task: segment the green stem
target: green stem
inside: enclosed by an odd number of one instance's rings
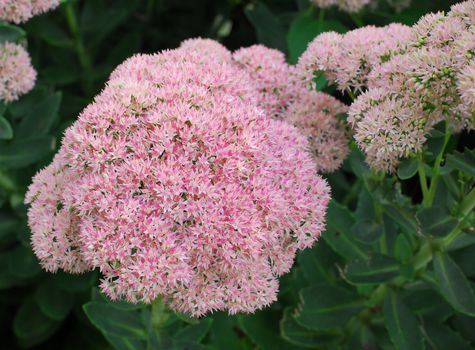
[[[73,38],[76,52],[79,62],[84,74],[82,74],[83,82],[83,86],[84,92],[88,95],[92,93],[92,83],[93,71],[91,63],[84,46],[80,31],[79,30],[75,13],[73,5],[71,2],[65,2],[64,6],[66,18],[70,32]]]
[[[352,92],[350,88],[346,89],[346,90],[348,94],[352,99],[353,101],[356,100],[356,95]]]
[[[424,207],[428,207],[429,193],[429,191],[427,183],[427,179],[423,160],[421,155],[418,164],[418,172],[420,184],[422,190],[423,196],[423,203]]]
[[[430,187],[427,199],[426,207],[432,206],[436,192],[438,183],[440,176],[440,171],[443,158],[445,151],[451,136],[450,130],[447,121],[446,123],[443,147],[437,156],[434,165],[432,172],[432,176],[431,180]]]
[[[325,11],[322,7],[319,12],[319,21],[321,24],[324,20],[325,16]]]
[[[166,305],[162,301],[159,296],[152,304],[151,318],[151,322],[157,341],[160,342],[160,335],[164,325],[165,325],[168,320],[170,316],[169,311]]]

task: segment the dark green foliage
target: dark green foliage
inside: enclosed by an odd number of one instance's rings
[[[58,147],[63,132],[101,89],[114,68],[131,54],[177,47],[183,39],[199,36],[218,39],[231,49],[261,43],[286,53],[289,62],[295,63],[312,39],[320,33],[331,30],[341,32],[352,29],[362,23],[382,25],[395,21],[411,24],[428,12],[448,9],[453,0],[412,0],[412,6],[397,15],[384,5],[378,12],[364,11],[354,16],[332,9],[323,12],[311,6],[308,0],[204,0],[64,0],[57,10],[34,18],[20,27],[0,22],[0,42],[26,43],[39,75],[35,90],[10,105],[0,104],[0,280],[0,337],[3,350],[16,348],[94,350],[210,349],[214,350],[289,349],[360,350],[474,349],[475,345],[475,218],[474,211],[475,155],[473,147],[473,133],[452,138],[443,156],[440,171],[434,171],[438,155],[444,151],[445,134],[442,127],[432,132],[421,158],[408,158],[391,177],[373,173],[364,162],[364,157],[355,145],[342,169],[328,176],[333,196],[327,215],[327,230],[315,246],[299,253],[293,269],[281,278],[279,300],[267,308],[250,315],[229,315],[218,312],[199,319],[168,311],[158,300],[152,306],[108,300],[98,289],[100,273],[96,271],[80,275],[46,273],[39,265],[30,246],[24,195],[33,175],[48,163]],[[437,183],[429,198],[423,198],[417,176],[422,167],[426,171],[428,183]],[[317,70],[314,76],[316,88],[346,99],[330,88],[323,73]]]

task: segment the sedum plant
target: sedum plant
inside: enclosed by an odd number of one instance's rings
[[[361,27],[347,32],[347,16],[330,9],[325,13],[306,1],[297,2],[301,8],[282,45],[282,25],[291,15],[272,16],[286,5],[251,4],[243,8],[261,43],[231,51],[214,39],[184,39],[178,48],[129,57],[108,75],[116,64],[140,49],[131,47],[135,37],[154,38],[154,15],[167,6],[165,2],[117,0],[110,9],[103,0],[85,2],[66,0],[58,9],[71,34],[67,35],[48,17],[34,18],[28,32],[34,66],[38,69],[37,85],[28,96],[36,77],[23,45],[26,32],[5,22],[0,24],[0,44],[16,52],[23,60],[4,59],[17,77],[28,76],[31,83],[22,90],[10,88],[26,83],[5,74],[7,96],[0,108],[0,238],[0,259],[7,268],[0,272],[0,324],[14,333],[18,347],[90,349],[265,349],[474,349],[475,295],[473,255],[475,251],[474,50],[475,0],[464,2],[442,11],[423,16],[417,23],[398,23],[405,15],[381,14],[387,4],[408,7],[409,1],[312,1],[319,6],[339,5]],[[58,5],[58,1],[0,1],[0,18],[16,24]],[[43,73],[44,60],[59,66],[73,64],[82,75]],[[209,32],[221,38],[228,23],[220,13]],[[105,40],[120,25],[115,35],[128,34],[110,54]],[[96,12],[106,14],[111,23],[97,21]],[[364,26],[362,20],[372,19],[381,26]],[[46,41],[50,56],[39,50]],[[154,43],[146,52],[158,50]]]

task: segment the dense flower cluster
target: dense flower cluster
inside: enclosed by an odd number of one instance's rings
[[[376,67],[389,59],[403,48],[411,36],[411,27],[399,24],[391,24],[385,27],[368,26],[351,31],[343,35],[333,32],[327,32],[315,38],[309,45],[307,49],[300,58],[297,67],[297,73],[300,79],[308,83],[312,82],[314,71],[323,71],[329,81],[336,84],[341,91],[348,90],[359,92],[366,86],[369,73]]]
[[[307,84],[311,82],[315,71],[323,71],[331,82],[336,83],[339,89],[358,94],[368,90],[355,101],[349,111],[349,120],[355,132],[355,138],[361,148],[366,152],[368,163],[375,169],[391,172],[396,169],[399,159],[420,151],[426,139],[425,135],[437,122],[446,121],[452,130],[472,129],[475,125],[473,95],[475,44],[475,1],[471,0],[453,6],[449,14],[439,13],[426,15],[412,28],[394,23],[382,29],[370,26],[352,31],[344,35],[333,33],[322,34],[313,41],[302,56],[297,67],[297,76]]]
[[[294,80],[295,67],[290,65],[286,62],[284,54],[277,50],[268,48],[261,45],[254,45],[250,47],[240,49],[233,53],[233,58],[239,67],[248,73],[252,83],[257,91],[256,95],[260,106],[272,118],[284,120],[296,126],[308,139],[310,146],[310,150],[315,156],[318,172],[331,172],[338,169],[348,154],[349,136],[343,123],[339,122],[337,118],[338,114],[347,112],[345,105],[329,95],[308,90],[299,82],[290,83]]]
[[[311,0],[315,5],[322,8],[326,8],[332,6],[338,6],[342,10],[349,12],[357,12],[370,3],[374,0]]]
[[[125,298],[132,302],[150,302],[159,296],[173,308],[196,316],[210,311],[227,309],[230,313],[251,312],[275,301],[278,288],[277,277],[290,269],[297,250],[311,246],[323,231],[326,206],[329,200],[329,187],[316,172],[315,161],[309,153],[307,140],[295,127],[284,121],[270,118],[260,106],[251,77],[234,62],[228,62],[227,55],[219,45],[201,40],[185,42],[182,48],[151,55],[139,55],[127,60],[114,71],[105,89],[66,132],[61,148],[53,163],[36,175],[26,197],[31,206],[28,213],[34,249],[44,268],[50,271],[63,270],[75,273],[99,267],[103,277],[101,289],[112,298]]]
[[[348,111],[348,107],[344,104],[333,97],[324,93],[301,88],[294,92],[294,99],[285,112],[285,120],[294,125],[308,138],[310,144],[310,148],[315,157],[317,168],[319,172],[331,172],[337,170],[341,165],[349,153],[349,135],[344,123],[336,117]]]
[[[59,0],[0,0],[0,19],[8,22],[12,22],[17,24],[25,22],[32,17],[43,13],[56,8],[59,4]]]
[[[233,53],[233,58],[238,65],[248,73],[258,90],[260,98],[259,104],[264,108],[269,115],[280,116],[292,98],[289,88],[289,78],[291,74],[291,66],[287,64],[284,54],[277,50],[268,48],[261,45],[254,45],[250,47],[240,49]]]
[[[7,42],[5,43],[0,43],[0,101],[10,102],[16,100],[19,96],[28,92],[33,88],[36,78],[36,70],[32,67],[30,57],[27,51],[20,45]]]
[[[327,8],[333,6],[338,6],[339,9],[350,13],[354,13],[362,10],[366,6],[370,6],[371,8],[375,8],[379,5],[377,0],[310,0],[318,7],[323,8]],[[410,5],[410,0],[386,0],[386,3],[397,11],[400,11]]]

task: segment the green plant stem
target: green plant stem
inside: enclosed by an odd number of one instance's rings
[[[70,32],[73,38],[74,43],[77,56],[81,67],[83,71],[82,80],[84,92],[89,96],[92,92],[92,83],[93,71],[91,63],[84,46],[80,31],[79,30],[75,13],[73,5],[71,2],[67,2],[62,6],[64,6],[66,18]]]
[[[441,150],[437,156],[434,164],[434,168],[432,170],[432,176],[429,190],[426,201],[425,206],[428,207],[432,206],[436,192],[438,183],[440,176],[441,165],[445,151],[451,136],[451,133],[447,122],[446,122],[443,146]]]
[[[422,190],[423,196],[423,203],[424,207],[428,207],[429,189],[427,183],[427,179],[423,160],[421,155],[419,160],[418,167],[418,172],[420,184]]]
[[[324,21],[325,17],[325,11],[324,9],[320,9],[319,12],[319,22],[322,23]]]
[[[165,325],[168,320],[170,316],[169,311],[167,307],[163,302],[159,296],[152,304],[151,317],[151,322],[157,341],[160,342],[160,335],[164,325]]]
[[[347,88],[349,89],[346,89],[346,90],[348,94],[354,102],[355,99],[356,101],[356,97],[355,94],[350,90],[352,89]]]
[[[444,238],[431,240],[426,241],[421,247],[415,256],[412,264],[416,272],[419,272],[426,267],[429,262],[432,261],[433,255],[433,251],[437,249],[444,249],[450,246],[453,241],[458,238],[462,231],[462,227],[466,218],[471,214],[475,207],[475,188],[473,188],[465,198],[461,204],[459,209],[460,213],[460,221],[456,228],[448,235]],[[392,279],[392,280],[377,287],[373,293],[367,307],[374,307],[381,304],[391,287],[400,287],[407,281],[401,276],[399,276]]]

